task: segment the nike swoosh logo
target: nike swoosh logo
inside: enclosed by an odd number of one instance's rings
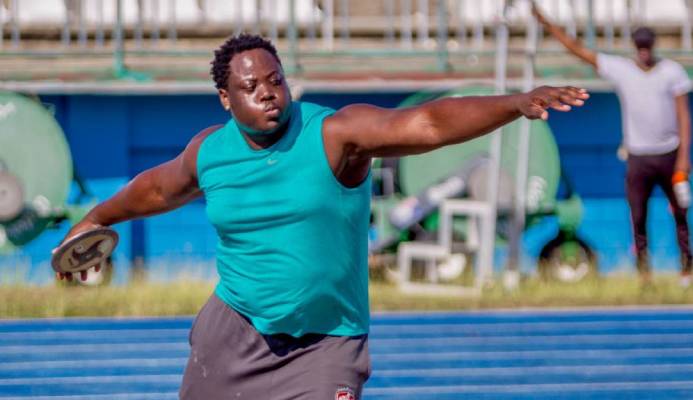
[[[268,165],[273,165],[277,163],[278,161],[278,159],[268,159],[267,162]]]

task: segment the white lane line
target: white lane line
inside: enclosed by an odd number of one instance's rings
[[[428,362],[458,360],[470,361],[531,360],[582,359],[593,360],[633,358],[642,357],[655,357],[659,358],[670,357],[682,358],[693,357],[693,348],[676,348],[674,349],[634,349],[612,350],[564,350],[560,351],[548,350],[469,352],[417,353],[370,354],[374,363],[395,362]],[[18,370],[52,368],[87,368],[143,366],[151,367],[158,366],[175,366],[187,363],[187,358],[181,357],[173,358],[149,358],[145,359],[135,358],[93,359],[54,361],[0,362],[0,370]]]
[[[625,364],[621,365],[560,366],[533,366],[476,368],[478,367],[399,369],[376,369],[372,376],[380,378],[386,377],[391,378],[416,378],[427,377],[432,378],[455,377],[502,376],[530,376],[559,374],[598,375],[610,374],[665,373],[682,373],[693,372],[693,364],[648,364],[632,365]],[[9,378],[0,380],[0,385],[9,384],[16,384],[25,380],[41,379],[43,378]],[[68,378],[80,379],[91,378],[87,371],[83,370],[79,377],[56,377],[48,379],[59,379]],[[157,363],[149,363],[143,362],[144,366],[160,367],[165,365]],[[174,366],[183,366],[186,360],[180,359]],[[105,365],[100,368],[109,367],[112,365]],[[128,367],[135,366],[129,363]]]
[[[618,382],[596,383],[571,383],[549,384],[523,384],[503,385],[499,384],[479,385],[420,386],[405,386],[374,388],[366,386],[363,394],[370,395],[401,395],[424,394],[489,394],[510,393],[573,392],[598,391],[622,391],[626,390],[635,391],[670,390],[684,390],[693,389],[693,381],[654,381],[652,382]]]
[[[164,316],[160,317],[142,316],[112,317],[58,317],[36,318],[11,318],[0,320],[0,326],[5,325],[14,325],[18,324],[27,325],[36,325],[45,326],[49,324],[61,323],[65,322],[69,324],[99,323],[122,324],[128,324],[135,323],[139,324],[156,323],[184,323],[188,322],[193,323],[194,315],[188,316],[176,316],[168,317]]]
[[[382,339],[374,338],[370,340],[372,348],[391,346],[411,346],[415,345],[428,347],[437,346],[460,345],[492,345],[515,344],[609,344],[615,343],[622,344],[636,344],[651,343],[655,344],[672,343],[693,343],[693,334],[664,333],[660,334],[643,334],[633,333],[628,335],[614,334],[559,335],[553,335],[486,337],[450,337],[420,338],[404,338]]]
[[[62,330],[34,331],[0,332],[0,340],[17,339],[52,339],[67,338],[72,339],[91,336],[97,337],[141,338],[158,338],[163,337],[178,336],[187,338],[190,329],[142,329],[138,330],[128,329],[124,330],[106,329],[102,330],[98,329],[92,330]]]
[[[51,377],[29,378],[15,378],[0,380],[0,386],[33,385],[31,386],[62,384],[122,384],[145,383],[172,383],[179,384],[182,378],[182,374],[153,374],[151,375],[113,375],[105,376]]]
[[[423,362],[428,361],[460,360],[471,361],[496,360],[523,360],[546,359],[605,359],[647,357],[693,357],[693,348],[652,349],[641,348],[637,349],[619,349],[615,350],[601,349],[555,350],[496,351],[465,351],[434,353],[430,352],[416,352],[383,354],[379,353],[370,353],[374,362],[413,361]]]
[[[504,351],[474,352],[412,353],[370,354],[374,363],[398,362],[405,362],[416,361],[420,363],[442,361],[488,361],[515,360],[519,361],[534,360],[571,360],[578,359],[595,360],[652,357],[660,358],[669,357],[682,358],[693,357],[693,348],[676,348],[672,349],[634,349],[612,350],[563,350],[559,351],[551,350]],[[183,356],[173,358],[153,358],[95,359],[52,361],[0,362],[0,371],[59,368],[93,368],[142,366],[147,367],[184,365],[187,361]]]
[[[0,347],[0,355],[17,354],[65,353],[80,352],[89,352],[114,353],[128,351],[156,351],[189,350],[189,344],[185,341],[177,342],[141,343],[128,343],[110,344],[106,343],[100,344],[74,344],[66,345],[62,344],[52,345],[36,345],[16,346],[18,345]]]
[[[374,320],[385,320],[409,318],[426,319],[455,318],[462,317],[507,317],[512,318],[537,316],[538,317],[555,316],[559,317],[604,316],[634,316],[656,312],[665,312],[672,315],[680,315],[693,314],[693,304],[681,304],[679,305],[629,305],[607,306],[553,307],[526,307],[510,308],[480,309],[460,311],[438,311],[434,310],[418,311],[373,311],[372,315]]]
[[[434,333],[444,331],[473,332],[512,332],[517,331],[556,330],[572,329],[576,330],[589,329],[642,329],[646,328],[671,329],[693,329],[693,320],[680,321],[662,320],[648,320],[646,321],[589,321],[529,322],[507,323],[482,323],[466,322],[443,324],[407,324],[385,325],[371,325],[370,332],[374,335],[394,332],[398,334],[405,333]]]
[[[563,366],[500,367],[480,368],[457,368],[413,369],[400,369],[374,370],[373,377],[395,377],[404,378],[411,377],[415,378],[424,377],[463,377],[500,375],[505,376],[518,376],[544,374],[544,375],[559,374],[599,375],[608,374],[657,373],[672,373],[693,372],[693,364],[652,364],[630,365],[619,365]]]
[[[96,368],[100,369],[104,368],[125,367],[167,367],[185,365],[188,358],[178,358],[150,358],[144,359],[140,358],[120,359],[88,360],[47,361],[10,362],[6,363],[0,362],[0,371],[32,370],[43,369],[77,369]]]
[[[20,397],[13,396],[7,397],[0,394],[0,399],[7,400],[25,400],[29,399],[34,400],[100,400],[98,399],[110,400],[178,400],[178,392],[153,392],[151,393],[137,393],[97,395],[95,394],[86,395],[42,396]]]
[[[528,336],[484,337],[448,337],[426,338],[371,339],[370,343],[372,349],[381,349],[389,347],[404,347],[417,346],[421,348],[428,348],[442,346],[471,345],[505,345],[538,344],[546,345],[559,344],[617,344],[688,344],[693,342],[693,334],[633,334],[627,335],[593,334],[591,335],[550,335]],[[56,353],[71,352],[102,352],[115,353],[125,351],[169,351],[173,350],[186,351],[190,349],[186,340],[173,342],[137,343],[119,343],[115,344],[103,343],[90,344],[22,345],[0,346],[0,355],[17,354]]]
[[[372,311],[372,323],[378,324],[380,320],[387,320],[407,318],[414,319],[429,319],[479,317],[489,316],[494,317],[501,317],[506,316],[512,318],[535,316],[539,317],[554,316],[575,317],[596,315],[597,316],[635,316],[642,314],[665,312],[675,316],[690,314],[693,318],[693,305],[689,304],[672,305],[638,305],[559,307],[529,307],[482,309],[459,311],[437,311],[433,310],[411,311]],[[136,316],[118,317],[76,317],[22,318],[11,318],[0,320],[0,328],[4,325],[28,324],[43,325],[47,323],[66,322],[71,324],[94,323],[112,323],[116,324],[139,323],[192,323],[195,315],[163,317]]]
[[[679,329],[684,330],[693,328],[693,321],[648,320],[644,321],[578,321],[498,323],[481,323],[467,322],[440,324],[424,324],[372,325],[370,330],[372,336],[395,332],[399,335],[411,333],[471,333],[526,332],[545,330],[555,330],[610,329]],[[11,339],[51,339],[85,337],[89,336],[106,337],[113,336],[133,338],[155,338],[175,336],[186,337],[189,332],[189,328],[184,329],[125,329],[53,330],[33,332],[29,331],[3,332],[0,329],[0,341]]]

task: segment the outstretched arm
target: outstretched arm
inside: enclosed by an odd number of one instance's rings
[[[545,30],[555,37],[568,51],[582,60],[590,64],[592,67],[597,68],[597,54],[593,51],[583,46],[580,41],[571,37],[561,28],[551,23],[543,14],[539,9],[536,3],[532,2],[532,12],[539,22],[544,26]]]
[[[323,128],[326,141],[326,147],[335,175],[340,176],[340,165],[353,164],[361,160],[368,160],[372,157],[401,156],[426,152],[447,145],[459,143],[476,138],[514,120],[523,115],[531,119],[548,118],[548,108],[566,112],[573,106],[581,106],[589,96],[584,90],[571,87],[556,88],[552,87],[541,87],[528,93],[498,96],[447,98],[437,100],[414,107],[402,109],[385,109],[363,104],[347,106],[326,120]]]
[[[134,178],[122,189],[109,199],[97,205],[78,223],[74,225],[65,237],[64,241],[79,233],[101,226],[106,226],[128,220],[144,217],[169,211],[179,207],[200,196],[201,192],[198,186],[196,170],[198,149],[204,138],[220,127],[216,126],[206,129],[195,136],[181,154],[174,159],[141,173]],[[62,279],[65,275],[68,279],[73,278],[68,274],[58,276]],[[86,271],[82,271],[82,279],[86,279]]]

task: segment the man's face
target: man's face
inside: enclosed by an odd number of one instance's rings
[[[286,113],[291,101],[290,92],[284,77],[282,67],[272,54],[263,49],[254,49],[235,54],[230,63],[229,77],[226,89],[219,90],[219,95],[223,106],[231,111],[235,120],[257,132],[272,132],[278,130],[286,120]]]
[[[648,65],[652,65],[654,60],[653,51],[654,50],[650,47],[640,47],[636,49],[637,51],[637,56],[638,60],[641,64]]]

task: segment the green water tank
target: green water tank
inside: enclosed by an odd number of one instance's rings
[[[399,163],[399,184],[404,196],[419,194],[432,185],[467,167],[467,196],[483,201],[486,194],[486,169],[488,165],[491,135],[487,135],[458,145],[449,146],[427,153],[402,158]],[[529,214],[547,212],[555,209],[557,192],[560,179],[560,164],[558,148],[548,124],[541,120],[530,121],[530,134],[526,196],[527,210]],[[503,128],[501,166],[501,177],[499,189],[499,213],[511,206],[516,178],[519,136],[521,120],[517,120]],[[493,95],[493,88],[475,86],[462,88],[443,93],[418,93],[405,100],[400,106],[406,107],[436,98]]]
[[[41,103],[31,98],[14,93],[0,92],[0,248],[10,245],[19,246],[25,244],[40,234],[55,216],[63,212],[73,174],[73,166],[69,148],[62,130],[49,110]]]

